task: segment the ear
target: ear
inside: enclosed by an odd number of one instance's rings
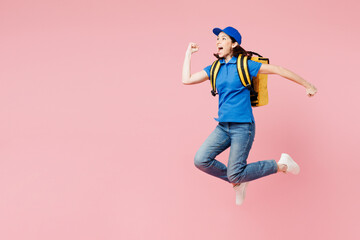
[[[236,48],[235,47],[239,45],[237,44],[239,43],[236,42],[232,43],[232,48]]]

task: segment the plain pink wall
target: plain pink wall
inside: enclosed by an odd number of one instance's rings
[[[360,35],[358,27],[360,4],[356,1],[288,1],[282,0],[230,1],[88,1],[82,0],[32,1],[0,0],[0,240],[43,240],[84,239],[88,240],[143,239],[276,239],[359,239],[358,231],[360,208],[358,140],[360,119],[358,109],[360,81],[357,72]],[[320,92],[313,98],[306,97],[304,88],[278,76],[269,76],[270,105],[254,110],[258,132],[248,161],[278,158],[282,152],[289,152],[303,168],[300,175],[273,175],[250,183],[245,203],[241,207],[235,206],[235,195],[230,185],[201,172],[193,166],[194,154],[216,125],[217,101],[210,94],[210,83],[184,87],[181,82],[181,69],[187,45],[191,41],[200,44],[200,51],[192,57],[192,71],[199,71],[214,60],[215,38],[211,31],[213,27],[225,27],[229,25],[238,28],[243,36],[243,47],[269,57],[272,63],[289,68],[317,86]],[[218,158],[226,162],[228,150]]]

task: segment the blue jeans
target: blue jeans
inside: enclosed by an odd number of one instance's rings
[[[194,161],[196,167],[205,172],[211,175],[219,178],[231,183],[237,184],[254,180],[277,172],[277,164],[275,160],[266,160],[247,164],[247,159],[254,140],[255,132],[255,123],[234,123],[220,122],[215,129],[205,141],[197,152]],[[231,145],[227,168],[223,163],[216,160],[215,157],[225,150]]]

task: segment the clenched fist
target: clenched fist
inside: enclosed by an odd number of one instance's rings
[[[193,42],[189,43],[188,50],[187,48],[187,53],[190,53],[191,54],[198,51],[199,49],[199,45],[195,43],[191,43]]]

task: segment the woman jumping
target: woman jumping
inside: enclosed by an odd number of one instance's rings
[[[218,50],[215,56],[219,59],[221,66],[216,79],[216,88],[219,95],[218,118],[214,119],[219,122],[215,129],[205,141],[197,152],[194,161],[196,167],[205,172],[211,175],[219,178],[232,184],[236,194],[236,204],[241,205],[244,200],[248,182],[265,176],[279,172],[298,174],[301,168],[297,164],[288,154],[283,153],[277,163],[275,160],[266,160],[247,164],[247,160],[255,135],[255,125],[250,98],[250,90],[241,83],[237,68],[237,59],[238,55],[242,55],[251,56],[251,53],[246,51],[240,46],[242,37],[236,29],[228,26],[226,29],[214,28],[213,32],[217,37],[216,45]],[[314,86],[296,74],[282,67],[248,60],[247,63],[251,80],[259,74],[275,74],[295,82],[305,87],[307,95],[310,97],[315,95],[317,90]],[[199,72],[192,74],[190,69],[191,61],[191,55],[199,50],[198,44],[194,43],[190,43],[187,49],[184,62],[182,74],[182,81],[184,85],[198,84],[210,79],[211,64]],[[227,166],[215,159],[215,157],[231,146],[230,152]]]

